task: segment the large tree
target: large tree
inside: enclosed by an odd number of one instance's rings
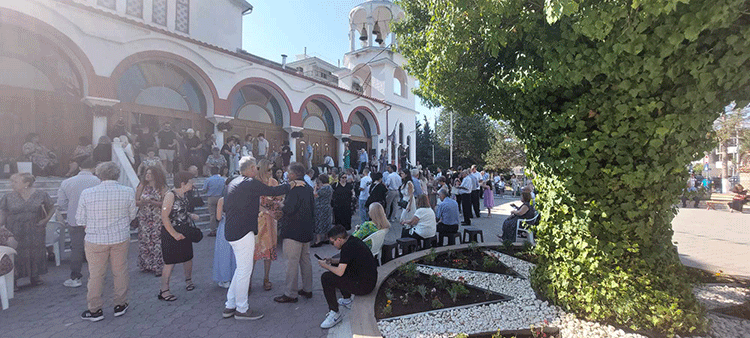
[[[494,132],[495,136],[490,149],[483,156],[485,163],[485,169],[494,170],[504,172],[509,172],[515,167],[525,167],[526,161],[526,156],[523,147],[504,121],[500,121],[495,124]]]
[[[454,167],[462,166],[464,168],[476,164],[480,166],[484,165],[483,155],[489,151],[491,145],[494,140],[495,134],[493,130],[493,123],[487,116],[479,114],[467,114],[453,113],[453,161]],[[441,110],[437,117],[436,128],[436,132],[438,143],[443,145],[449,151],[450,147],[450,135],[451,115],[448,110]],[[444,161],[449,162],[449,154]]]
[[[670,334],[705,329],[705,320],[671,241],[675,205],[687,175],[685,165],[711,148],[711,124],[725,105],[733,99],[746,97],[750,75],[750,3],[746,0],[612,0],[402,0],[400,4],[408,15],[395,29],[399,37],[399,48],[408,60],[408,70],[421,82],[417,93],[430,104],[461,112],[474,112],[506,120],[526,148],[529,167],[536,175],[534,183],[543,193],[536,200],[542,215],[537,231],[540,263],[531,276],[534,287],[561,307],[590,319],[611,321],[637,329],[649,329]]]

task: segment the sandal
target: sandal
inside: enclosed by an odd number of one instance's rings
[[[268,291],[272,289],[272,283],[267,279],[265,279],[264,282],[263,286],[265,291]]]
[[[158,295],[158,299],[163,301],[167,301],[169,302],[177,300],[177,297],[172,294],[168,294],[167,296],[164,296],[164,293],[166,293],[170,291],[169,289],[165,290],[162,290]]]
[[[191,291],[195,289],[195,287],[194,283],[193,283],[191,278],[189,278],[185,280],[186,282],[186,287],[185,287],[187,291]]]

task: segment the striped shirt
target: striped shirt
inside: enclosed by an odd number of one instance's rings
[[[97,185],[101,183],[100,179],[87,170],[81,170],[77,175],[62,181],[57,194],[57,202],[59,210],[67,212],[67,224],[70,226],[77,226],[76,213],[80,196],[83,190]]]
[[[136,217],[137,209],[135,203],[135,193],[133,189],[119,184],[115,181],[108,180],[92,188],[85,189],[81,194],[78,205],[76,220],[78,225],[86,227],[85,241],[90,243],[106,245],[121,243],[130,239],[129,224]]]

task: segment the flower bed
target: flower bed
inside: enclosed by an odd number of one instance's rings
[[[417,270],[417,266],[413,261],[400,267],[384,281],[378,292],[375,303],[375,315],[377,319],[384,319],[425,312],[475,304],[490,303],[509,300],[510,297],[487,290],[468,285],[460,278],[457,282],[443,278],[439,273],[428,275]]]
[[[470,246],[468,249],[447,251],[442,253],[436,253],[434,249],[427,255],[416,261],[417,263],[432,266],[442,267],[493,273],[497,273],[516,277],[520,277],[518,273],[499,261],[493,256],[478,248]]]

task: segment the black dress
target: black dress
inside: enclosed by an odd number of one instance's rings
[[[193,254],[192,242],[186,238],[178,241],[167,231],[165,227],[161,228],[161,242],[164,264],[174,264],[183,263],[192,260]],[[171,190],[175,197],[172,209],[169,216],[171,224],[175,228],[182,226],[190,226],[191,221],[188,212],[188,208],[189,202],[186,193],[181,197]]]
[[[350,183],[343,185],[337,182],[333,186],[333,193],[332,202],[334,218],[334,224],[339,224],[343,226],[349,231],[351,228],[351,223],[352,213],[351,209],[353,185]]]

